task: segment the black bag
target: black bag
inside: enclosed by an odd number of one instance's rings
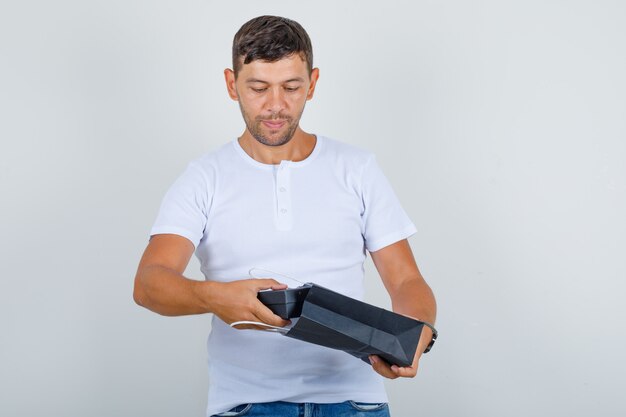
[[[281,333],[288,337],[323,346],[344,351],[369,363],[368,355],[377,355],[389,363],[401,366],[411,366],[413,361],[422,330],[425,325],[433,329],[433,338],[426,352],[430,349],[437,335],[436,331],[428,324],[351,298],[315,284],[307,284],[306,286],[285,291],[284,295],[279,295],[280,291],[259,292],[259,298],[275,312],[285,312],[285,307],[280,305],[280,299],[290,304],[288,311],[299,313],[299,317],[290,329],[282,329]],[[265,302],[273,298],[274,304]]]

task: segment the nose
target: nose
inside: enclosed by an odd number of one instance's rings
[[[286,105],[284,92],[279,88],[275,88],[270,90],[267,96],[266,109],[272,112],[272,114],[276,114],[281,111],[286,109]]]

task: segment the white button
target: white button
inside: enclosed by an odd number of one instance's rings
[[[281,209],[281,213],[283,213],[283,214],[287,212],[287,210],[285,209]]]
[[[284,187],[280,187],[280,189],[278,189],[282,192],[285,192],[286,190],[286,188]]]

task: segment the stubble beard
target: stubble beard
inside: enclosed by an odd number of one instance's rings
[[[293,137],[298,127],[301,112],[297,119],[281,114],[282,113],[273,114],[269,117],[257,116],[253,120],[239,104],[247,128],[251,135],[261,144],[269,146],[281,146],[289,142]],[[262,123],[269,120],[274,121],[286,121],[287,128],[284,134],[276,139],[273,139],[267,136],[262,130],[266,129]]]

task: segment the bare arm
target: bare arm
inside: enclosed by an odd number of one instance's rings
[[[257,292],[263,289],[283,289],[287,287],[272,279],[251,279],[224,283],[208,281],[199,281],[186,278],[183,274],[194,251],[194,246],[188,239],[174,234],[160,234],[152,237],[141,259],[135,279],[133,296],[136,303],[154,312],[168,316],[213,313],[229,324],[235,321],[258,321],[277,326],[284,326],[290,323],[275,315],[257,299]],[[242,326],[238,328],[255,328],[252,326]]]
[[[372,259],[391,298],[393,311],[434,325],[436,314],[436,302],[432,291],[420,273],[416,263],[408,241],[405,239],[371,253]],[[421,336],[414,361],[411,367],[404,367],[390,366],[376,356],[371,358],[374,369],[382,375],[389,378],[406,377],[412,377],[416,375],[419,359],[431,340],[432,332],[428,327],[424,327]]]

